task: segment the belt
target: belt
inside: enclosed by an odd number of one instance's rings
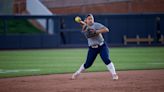
[[[104,43],[105,42],[100,42],[102,43],[90,46],[92,48],[98,48],[98,47],[103,45]]]

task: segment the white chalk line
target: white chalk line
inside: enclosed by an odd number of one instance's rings
[[[0,72],[1,74],[6,73],[11,73],[24,72],[33,72],[40,71],[40,69],[16,69],[10,70],[0,69]]]
[[[157,63],[146,63],[149,64],[164,64],[164,62],[158,63],[160,62],[155,62]]]

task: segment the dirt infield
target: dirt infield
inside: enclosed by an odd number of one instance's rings
[[[118,72],[119,76],[119,80],[118,81],[114,81],[111,79],[111,75],[107,72],[103,72],[85,73],[81,74],[81,76],[76,80],[70,80],[71,74],[58,74],[50,75],[36,76],[20,77],[14,78],[10,78],[0,79],[0,92],[164,92],[164,70],[142,70],[140,71],[120,71]]]

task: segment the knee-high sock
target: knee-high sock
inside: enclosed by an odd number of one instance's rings
[[[115,68],[113,63],[111,61],[111,63],[107,65],[108,70],[110,71],[112,75],[116,74]]]
[[[78,73],[79,74],[85,70],[84,65],[85,64],[82,64],[76,73]]]

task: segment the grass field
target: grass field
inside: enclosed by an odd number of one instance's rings
[[[85,60],[86,59],[87,49],[50,49],[46,50],[22,50],[4,51],[0,51],[0,77],[14,77],[18,76],[35,75],[45,74],[64,73],[71,73],[76,71],[79,67]],[[110,48],[110,56],[115,65],[117,70],[130,70],[151,69],[164,69],[164,47],[141,47],[139,48]],[[105,71],[107,70],[104,63],[102,61],[99,56],[98,56],[95,62],[92,67],[87,70],[88,71]]]

